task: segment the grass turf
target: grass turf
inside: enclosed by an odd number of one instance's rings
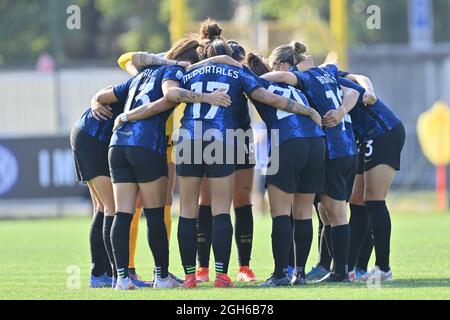
[[[48,220],[32,220],[0,221],[0,258],[3,275],[0,279],[0,299],[193,299],[197,300],[210,299],[381,299],[450,299],[450,215],[441,213],[414,214],[401,212],[393,215],[392,264],[395,281],[375,289],[370,289],[364,284],[326,285],[308,285],[307,287],[293,288],[258,289],[255,284],[238,284],[234,289],[215,289],[209,284],[205,284],[194,290],[156,290],[150,289],[128,292],[118,292],[108,289],[88,289],[90,262],[88,238],[90,220],[86,218],[71,218]],[[270,218],[256,218],[252,266],[258,278],[262,280],[268,277],[273,267],[270,239]],[[144,278],[150,278],[153,265],[151,255],[146,242],[146,226],[142,220],[137,252],[137,269]],[[176,237],[176,218],[172,230],[171,253],[171,271],[178,275],[182,274]],[[317,242],[316,235],[308,264],[308,270],[317,260]],[[235,277],[237,266],[236,251],[233,243],[233,251],[230,268],[230,276]],[[77,284],[76,270],[79,266],[81,288],[69,289],[70,285]],[[73,275],[75,269],[75,277],[70,277],[69,272]]]

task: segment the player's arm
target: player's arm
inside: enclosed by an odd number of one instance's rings
[[[222,90],[217,90],[212,93],[196,93],[178,87],[179,83],[177,81],[167,80],[162,84],[162,88],[164,95],[164,97],[156,101],[139,107],[122,114],[116,118],[113,131],[115,130],[127,121],[135,121],[145,119],[156,115],[176,107],[180,103],[207,103],[213,105],[218,105],[226,107],[231,104],[231,98]]]
[[[224,64],[234,66],[239,68],[243,67],[241,63],[238,62],[231,57],[226,55],[219,55],[221,56],[217,56],[205,59],[201,61],[191,65],[187,68],[188,71],[202,65],[207,64]]]
[[[118,101],[115,95],[113,90],[113,86],[109,86],[100,90],[95,94],[91,100],[91,108],[93,117],[97,120],[106,120],[112,117],[112,113],[111,109],[110,104]]]
[[[367,76],[354,74],[349,74],[344,77],[358,84],[366,90],[366,91],[363,97],[363,101],[365,105],[372,105],[376,103],[377,99],[376,95],[375,94],[373,85],[371,81]]]
[[[138,75],[137,74],[141,71],[132,63],[131,59],[132,55],[134,52],[129,52],[122,54],[119,58],[117,62],[121,69],[122,69],[132,76]]]
[[[331,128],[336,126],[341,123],[346,114],[348,114],[356,105],[360,96],[360,93],[354,89],[342,86],[342,90],[344,94],[343,102],[340,107],[334,110],[328,111],[324,116],[323,122],[323,126]]]
[[[320,126],[322,125],[322,120],[320,116],[317,111],[310,107],[304,105],[296,101],[274,94],[265,89],[260,87],[251,93],[251,98],[262,103],[273,106],[274,108],[282,110],[286,112],[296,114],[308,116],[315,122]]]
[[[277,71],[273,71],[275,72],[266,73],[260,77],[268,81],[283,83],[294,86],[298,86],[298,80],[295,74],[291,72]]]
[[[186,61],[180,61],[162,58],[157,55],[149,53],[141,52],[134,52],[131,56],[131,61],[134,66],[139,69],[142,69],[149,66],[162,65],[178,65],[184,68],[189,67],[190,63]]]

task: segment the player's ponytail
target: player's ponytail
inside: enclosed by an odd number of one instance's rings
[[[244,62],[245,65],[257,75],[260,76],[271,71],[266,61],[259,55],[249,52],[246,56]]]
[[[271,55],[269,59],[271,68],[277,70],[280,65],[287,62],[290,66],[294,66],[304,60],[305,60],[306,56],[307,49],[305,45],[297,41],[293,41],[288,45],[283,45],[278,47],[273,50]]]
[[[292,41],[290,45],[291,45],[294,51],[297,55],[305,54],[307,51],[307,49],[305,45],[304,44],[297,41]]]
[[[213,19],[209,18],[208,18],[201,24],[199,32],[200,39],[202,40],[206,39],[213,40],[217,38],[221,38],[222,30],[218,24]]]
[[[166,54],[166,58],[168,59],[182,61],[188,61],[192,63],[196,63],[200,61],[198,52],[201,45],[196,37],[191,36],[180,40],[173,44],[173,45]]]

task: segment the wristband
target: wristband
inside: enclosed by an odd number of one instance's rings
[[[128,118],[126,114],[125,113],[121,113],[123,114],[120,114],[119,118],[121,122],[126,123],[124,122],[128,122]]]

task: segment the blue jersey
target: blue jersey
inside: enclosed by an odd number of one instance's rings
[[[124,104],[120,102],[118,102],[111,105],[113,117],[106,120],[97,120],[93,117],[91,108],[89,107],[78,120],[75,126],[81,130],[89,135],[102,141],[108,144],[111,140],[112,130],[116,117],[123,112]]]
[[[278,130],[278,134],[279,144],[290,139],[297,138],[304,138],[321,137],[325,135],[323,130],[308,116],[298,115],[279,110],[271,106],[253,100],[253,102],[259,114],[266,125],[269,138],[271,135],[271,130]],[[300,90],[285,84],[270,82],[261,78],[260,81],[261,85],[269,91],[278,95],[294,100],[307,106],[309,106],[308,100]]]
[[[114,92],[119,101],[126,101],[124,111],[132,110],[138,107],[158,100],[163,97],[162,82],[169,80],[180,81],[184,74],[183,68],[175,66],[158,66],[148,68],[127,82],[114,87]],[[165,130],[167,120],[173,110],[168,110],[150,118],[126,123],[113,133],[110,146],[133,146],[146,148],[158,153],[162,154],[166,153],[167,144]]]
[[[365,92],[365,89],[350,80],[340,77],[338,81],[340,86],[353,89],[359,92],[360,96],[356,105],[350,113],[353,125],[353,130],[357,138],[361,142],[371,140],[388,132],[398,125],[401,121],[399,118],[382,100],[378,99],[374,105],[369,106],[365,106],[363,102],[363,96]]]
[[[299,89],[304,92],[311,106],[315,108],[319,113],[323,117],[328,111],[338,109],[342,103],[343,94],[338,84],[338,68],[334,65],[328,65],[322,68],[313,68],[303,72],[292,69],[298,80]],[[344,157],[352,156],[357,154],[357,149],[350,116],[346,115],[342,122],[334,128],[325,128],[326,139],[327,143],[328,159],[334,159]]]
[[[249,95],[255,90],[260,87],[259,80],[243,69],[232,66],[219,64],[208,64],[196,68],[187,73],[183,78],[182,85],[183,88],[199,93],[212,92],[222,87],[230,97],[232,102],[230,106],[225,108],[218,106],[213,106],[203,103],[187,103],[184,114],[181,120],[181,128],[189,132],[191,139],[201,139],[206,130],[215,129],[217,134],[213,134],[215,139],[224,140],[227,129],[236,129],[240,127],[240,123],[237,119],[243,108],[249,108],[243,101],[243,93]],[[201,124],[202,132],[198,129]],[[245,109],[243,113],[245,117]],[[198,134],[202,135],[200,138]]]

